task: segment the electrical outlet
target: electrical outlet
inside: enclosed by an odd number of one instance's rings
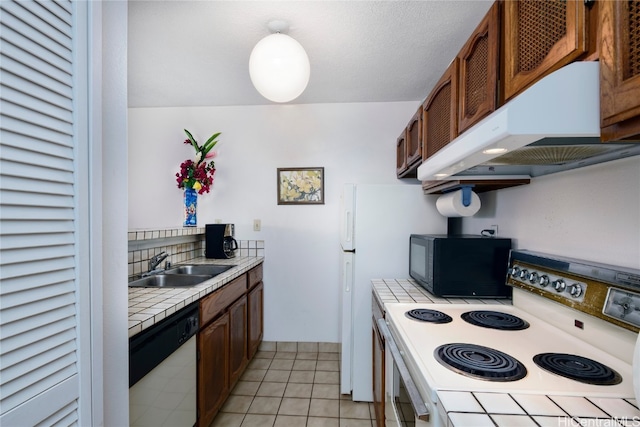
[[[261,231],[261,220],[259,219],[254,219],[253,224],[253,230],[256,231]]]
[[[497,237],[498,235],[498,225],[492,225],[488,228],[491,230],[494,230],[493,237]]]

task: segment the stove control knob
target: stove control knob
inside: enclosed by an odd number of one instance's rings
[[[510,269],[510,273],[512,277],[518,277],[520,272],[520,268],[516,266]]]
[[[560,293],[561,292],[563,292],[566,288],[566,284],[563,279],[558,279],[553,282],[553,286],[556,291]]]
[[[528,276],[528,270],[524,269],[522,269],[519,274],[518,277],[523,280]]]
[[[539,276],[537,272],[533,272],[529,274],[528,279],[532,284],[537,283],[539,280]]]
[[[570,295],[575,298],[579,298],[583,293],[583,288],[580,284],[576,283],[573,283],[569,288]]]
[[[547,275],[543,275],[539,278],[538,282],[541,287],[545,287],[549,285],[550,281],[549,277]]]

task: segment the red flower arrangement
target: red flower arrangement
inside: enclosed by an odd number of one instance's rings
[[[198,192],[198,194],[208,193],[214,180],[215,168],[214,160],[208,161],[215,157],[216,153],[210,151],[217,143],[216,139],[221,133],[216,133],[208,139],[201,147],[193,137],[190,132],[185,129],[184,130],[188,137],[183,143],[191,145],[195,148],[196,154],[194,160],[188,159],[181,163],[180,170],[176,175],[176,179],[178,188],[192,188]]]

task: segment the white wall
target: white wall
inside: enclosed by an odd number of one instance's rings
[[[193,156],[193,148],[183,144],[185,127],[202,143],[214,132],[223,132],[219,139],[216,178],[211,194],[198,197],[198,225],[212,223],[215,219],[236,223],[236,237],[243,240],[265,240],[266,256],[264,275],[265,287],[265,341],[302,341],[339,342],[339,197],[343,183],[400,183],[395,177],[395,141],[418,106],[417,102],[395,103],[278,105],[245,107],[141,108],[129,109],[129,229],[176,227],[182,224],[182,193],[176,186],[175,175],[181,162]],[[277,167],[325,167],[325,205],[279,206],[276,199],[276,171]],[[252,231],[253,218],[262,220],[262,232]]]
[[[514,247],[627,267],[640,268],[640,156],[536,178],[528,185],[481,194],[482,208],[474,217],[463,219],[463,232],[476,234],[489,225],[499,224],[499,236],[515,238]]]

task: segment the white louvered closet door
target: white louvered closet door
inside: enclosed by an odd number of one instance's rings
[[[78,125],[78,109],[86,109],[86,90],[78,90],[77,81],[86,82],[86,74],[78,77],[78,38],[87,37],[78,33],[78,4],[67,1],[2,1],[0,5],[0,78],[1,82],[0,141],[0,426],[73,425],[78,423],[79,387],[78,319],[79,307],[79,225],[86,214],[78,206],[78,183],[88,178],[78,175],[78,146],[87,142],[81,135],[87,124]]]

